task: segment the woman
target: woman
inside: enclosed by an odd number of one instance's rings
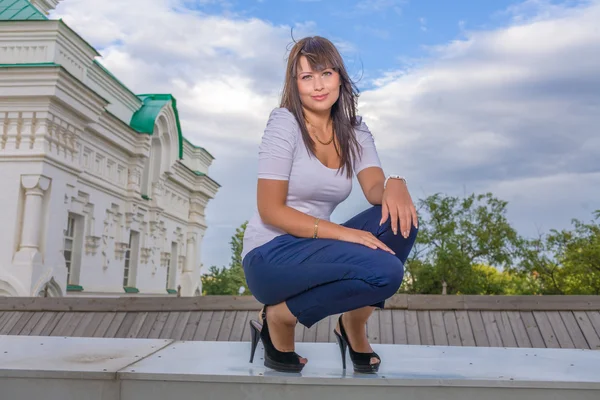
[[[298,41],[291,51],[288,62],[281,106],[271,112],[259,149],[259,160],[257,194],[257,210],[245,231],[242,258],[248,286],[258,301],[265,305],[261,313],[262,324],[251,320],[252,335],[251,362],[259,339],[263,341],[265,352],[265,366],[279,371],[300,372],[308,360],[294,353],[294,334],[297,321],[308,328],[326,316],[342,313],[334,330],[342,355],[342,362],[345,369],[345,351],[348,347],[355,372],[377,373],[381,360],[368,343],[365,324],[375,307],[382,308],[386,299],[396,293],[403,279],[403,266],[416,238],[417,216],[404,179],[398,176],[384,177],[372,136],[365,123],[356,114],[357,91],[349,78],[341,56],[331,41],[320,37],[311,37]],[[366,198],[373,206],[341,225],[330,222],[331,212],[350,195],[355,174]]]

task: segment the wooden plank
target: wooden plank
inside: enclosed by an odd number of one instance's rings
[[[9,333],[10,331],[19,320],[23,314],[22,312],[12,312],[10,316],[5,322],[4,326],[0,329],[0,335],[5,335]]]
[[[183,335],[188,322],[191,315],[191,311],[186,311],[184,312],[180,312],[179,316],[175,324],[175,326],[171,335],[172,339],[177,341],[182,340]]]
[[[242,341],[247,342],[251,341],[251,330],[250,325],[249,325],[252,320],[260,322],[261,320],[256,312],[248,311],[248,314],[246,322],[243,329],[242,336]],[[298,328],[298,326],[303,327],[298,323],[296,327],[296,331]]]
[[[375,310],[371,315],[367,323],[366,330],[367,334],[367,338],[370,343],[380,343],[381,339],[380,338],[380,324],[379,311]]]
[[[229,341],[229,339],[235,318],[236,311],[225,311],[223,320],[216,340],[219,341]]]
[[[57,298],[27,297],[7,297],[0,302],[0,311],[52,311],[75,312],[125,312],[134,311],[157,312],[184,311],[225,311],[229,310],[242,311],[259,311],[262,306],[253,296],[204,296],[182,297],[130,296],[116,298],[94,297],[61,297]],[[600,311],[600,296],[485,296],[463,295],[412,295],[400,294],[393,296],[386,301],[385,309],[438,310],[533,311]]]
[[[407,300],[407,305],[409,310],[461,310],[465,308],[464,299],[465,296],[461,295],[410,295]]]
[[[24,327],[19,334],[23,336],[25,336],[30,335],[33,330],[45,314],[44,312],[34,312],[32,316]]]
[[[45,312],[43,316],[38,323],[34,327],[30,333],[30,336],[45,336],[42,333],[46,327],[50,324],[54,323],[54,322],[60,315],[60,313],[52,312]]]
[[[173,311],[175,312],[170,312],[168,317],[162,330],[159,336],[159,338],[170,339],[176,323],[179,317],[180,313],[179,311]]]
[[[395,295],[394,295],[390,298],[386,300],[384,307],[386,309],[407,309],[408,307],[408,301],[409,295],[405,294],[397,294]]]
[[[3,313],[0,317],[0,330],[2,329],[8,319],[10,319],[14,312],[12,311],[6,311],[8,312],[3,312]]]
[[[560,348],[554,332],[547,315],[545,311],[536,311],[532,313],[539,328],[546,347],[551,348]]]
[[[96,313],[86,312],[88,313],[81,313],[84,315],[80,322],[74,331],[73,330],[72,336],[77,337],[83,337],[86,329],[96,316]]]
[[[588,310],[587,315],[595,330],[598,335],[600,335],[600,312],[596,311],[589,311]]]
[[[443,316],[442,311],[431,311],[430,313],[431,323],[435,345],[441,345],[448,346],[448,339]]]
[[[444,311],[443,316],[444,324],[446,331],[448,343],[451,346],[461,346],[462,344],[461,338],[458,327],[455,312],[456,311],[449,311]]]
[[[600,310],[600,296],[565,296],[561,295],[539,296],[531,296],[527,295],[515,296],[480,296],[464,295],[464,308],[470,310],[503,311],[515,310],[524,311],[556,311],[579,310]]]
[[[159,312],[148,312],[137,335],[136,334],[136,338],[148,338],[148,334],[149,335],[151,330],[159,315]]]
[[[325,317],[316,324],[316,342],[325,343],[329,342],[329,338],[330,320],[328,317]]]
[[[307,329],[305,328],[303,338],[303,342],[307,342],[314,343],[316,340],[316,324]]]
[[[217,338],[225,315],[225,311],[214,311],[211,319],[209,327],[204,340],[209,341],[215,341]]]
[[[8,297],[0,303],[0,311],[39,311],[86,312],[109,312],[150,311],[157,312],[210,310],[214,311],[237,310],[259,310],[262,306],[253,296],[205,296],[183,297],[130,296],[113,298],[97,297],[66,297],[52,298],[30,297]]]
[[[104,337],[116,314],[107,312],[108,313],[104,313],[101,321],[97,328],[94,332],[93,337]]]
[[[303,342],[304,340],[304,333],[306,329],[305,326],[300,323],[297,323],[295,327],[295,334],[294,332],[296,342]],[[244,332],[244,337],[248,339],[246,340],[251,340],[250,332],[248,328],[248,326],[246,326],[246,330]],[[250,316],[249,314],[249,318],[250,320]],[[260,321],[260,319],[257,320]]]
[[[64,312],[66,313],[62,313],[62,316],[55,327],[50,333],[49,336],[62,336],[62,332],[68,325],[74,313],[70,312]]]
[[[392,315],[392,310],[384,309],[379,312],[380,320],[380,343],[387,344],[394,344],[394,337]]]
[[[35,313],[33,312],[24,312],[19,319],[16,324],[12,327],[8,333],[8,335],[19,335],[22,330]]]
[[[476,346],[483,347],[490,347],[490,343],[487,335],[485,325],[482,318],[481,312],[477,311],[469,311],[468,314],[470,323],[472,328],[473,334],[475,340]]]
[[[87,313],[79,312],[75,312],[71,317],[70,321],[69,322],[61,332],[61,336],[69,337],[73,336],[73,334],[77,328],[81,323],[86,314]]]
[[[94,315],[91,321],[85,329],[82,335],[84,337],[93,337],[96,331],[107,314],[108,313],[89,313]]]
[[[560,314],[556,311],[547,311],[546,314],[554,332],[557,340],[561,348],[576,348],[568,332]]]
[[[430,315],[430,311],[417,311],[417,317],[420,335],[421,344],[426,345],[434,345],[433,333],[431,325]]]
[[[402,310],[392,310],[393,341],[394,344],[408,344],[407,328],[406,317],[406,311]],[[418,339],[418,332],[417,337]]]
[[[456,321],[458,328],[459,333],[462,346],[476,346],[476,344],[471,323],[469,319],[469,315],[467,311],[455,311]]]
[[[513,334],[514,334],[516,343],[518,347],[527,348],[531,348],[532,344],[530,340],[524,323],[521,318],[521,314],[516,311],[507,311],[506,314],[508,318]]]
[[[186,341],[193,340],[195,332],[197,331],[201,316],[202,316],[203,312],[191,312],[189,317],[187,321],[182,335],[181,340]]]
[[[235,318],[232,326],[230,335],[229,337],[229,341],[237,342],[242,341],[242,337],[244,328],[247,323],[248,311],[237,311],[235,314]]]
[[[481,314],[490,347],[502,347],[503,344],[498,326],[495,317],[494,313],[490,311],[481,311]]]
[[[586,312],[582,311],[573,313],[577,323],[583,334],[591,350],[600,350],[600,335],[596,331],[593,326]]]
[[[417,312],[413,310],[407,310],[405,313],[405,317],[407,336],[407,340],[408,344],[421,345],[421,338],[418,320],[417,316]]]
[[[202,314],[192,340],[196,341],[200,341],[205,340],[207,334],[212,321],[214,312],[212,311],[205,311],[207,312],[202,312]]]
[[[572,311],[561,311],[559,313],[563,321],[567,331],[570,337],[573,342],[575,348],[580,349],[589,349],[590,347],[584,336],[584,335],[577,322],[574,315]]]
[[[337,343],[337,340],[333,330],[337,328],[338,321],[341,314],[334,314],[329,317],[330,321],[329,340],[327,340],[331,343]]]
[[[160,337],[160,334],[164,326],[169,315],[169,312],[159,312],[157,317],[148,335],[148,338],[152,339],[156,339]]]
[[[532,312],[528,311],[529,312],[520,312],[521,318],[523,322],[532,346],[534,348],[545,348],[546,346],[538,325],[534,316]]]
[[[145,312],[135,312],[135,318],[130,328],[126,333],[126,338],[137,338],[140,331],[149,313]]]
[[[114,336],[116,338],[126,338],[136,318],[140,313],[136,312],[128,312],[122,322],[119,328]]]
[[[505,311],[501,312],[497,311],[493,312],[495,319],[502,341],[504,347],[509,347],[513,348],[518,347],[515,336],[512,329],[508,316]]]
[[[114,336],[122,323],[127,313],[125,312],[120,312],[116,313],[107,330],[104,337],[109,338],[114,338]]]

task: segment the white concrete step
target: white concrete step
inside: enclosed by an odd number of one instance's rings
[[[332,343],[297,343],[297,352],[310,360],[301,374],[279,373],[265,368],[262,363],[262,348],[258,349],[254,364],[248,363],[250,343],[244,342],[174,342],[170,340],[0,336],[0,399],[60,399],[125,400],[184,399],[308,399],[347,400],[371,397],[378,400],[397,399],[465,400],[472,399],[540,399],[600,400],[600,351],[559,349],[530,349],[389,345],[372,345],[382,358],[382,367],[377,375],[354,374],[352,369],[343,372],[338,347]]]

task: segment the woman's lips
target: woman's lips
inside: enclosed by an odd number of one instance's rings
[[[328,96],[328,94],[323,94],[325,95],[313,96],[312,97],[313,99],[317,101],[321,101],[325,100]]]

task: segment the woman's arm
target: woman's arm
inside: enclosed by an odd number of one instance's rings
[[[380,224],[384,223],[390,216],[392,230],[396,235],[399,227],[402,235],[408,238],[411,223],[418,228],[416,211],[404,180],[392,179],[384,189],[385,177],[381,165],[372,134],[366,124],[362,120],[356,131],[358,140],[362,148],[362,156],[355,165],[355,172],[364,194],[369,204],[382,206],[382,216]]]
[[[287,181],[263,179],[259,179],[258,186],[258,211],[263,222],[280,229],[291,235],[298,237],[310,238],[314,236],[316,218],[308,215],[290,207],[285,204],[288,187]],[[318,220],[317,238],[333,239],[360,244],[375,249],[380,249],[395,254],[391,249],[378,239],[371,232],[346,227],[324,220]]]
[[[263,222],[280,229],[296,237],[312,238],[314,234],[316,218],[290,207],[286,205],[286,200],[288,188],[288,181],[265,179],[258,179],[257,193],[258,211]],[[318,223],[318,237],[339,240],[346,234],[347,235],[349,228],[321,219]]]
[[[367,201],[373,205],[381,205],[383,197],[385,177],[382,169],[378,167],[369,167],[362,170],[357,176],[359,183]]]

